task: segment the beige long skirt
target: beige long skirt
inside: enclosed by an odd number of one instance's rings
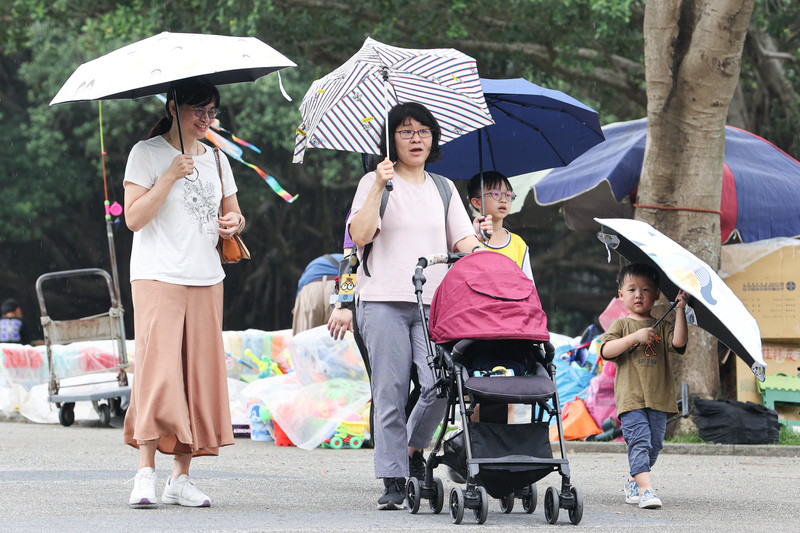
[[[158,450],[165,454],[218,455],[219,447],[234,444],[229,405],[222,333],[223,283],[210,286],[185,286],[149,280],[132,281],[136,354],[132,393],[124,424],[124,442],[136,448],[141,442],[159,439]]]

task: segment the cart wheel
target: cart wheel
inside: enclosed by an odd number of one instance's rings
[[[359,449],[362,445],[363,444],[362,440],[358,437],[352,437],[349,442],[349,444],[350,448],[355,449]]]
[[[110,425],[111,415],[111,407],[107,404],[102,404],[98,406],[98,412],[101,424],[106,425]]]
[[[110,398],[109,403],[112,416],[123,416],[124,418],[125,412],[124,408],[122,410],[122,405],[121,398]]]
[[[537,502],[538,496],[536,484],[532,484],[527,487],[527,489],[521,499],[522,499],[523,510],[528,514],[533,513],[537,506]]]
[[[438,514],[442,512],[444,501],[444,492],[443,483],[441,479],[437,477],[434,478],[435,488],[435,494],[433,498],[429,500],[429,505],[431,510],[434,514]]]
[[[415,477],[410,477],[406,486],[406,496],[409,514],[416,514],[419,510],[421,497],[421,493],[419,480]]]
[[[487,492],[483,486],[477,486],[477,495],[479,502],[479,506],[473,509],[474,516],[477,524],[484,524],[488,516],[488,510],[489,498]]]
[[[570,508],[568,512],[570,521],[574,525],[578,525],[582,519],[583,509],[583,500],[582,491],[577,487],[574,486],[570,488],[574,501],[574,507]]]
[[[454,524],[460,524],[463,519],[465,505],[463,489],[458,488],[453,488],[450,493],[450,499],[449,503],[451,519]]]
[[[62,404],[59,409],[59,421],[63,426],[67,427],[73,424],[74,420],[74,403],[71,402]]]
[[[343,440],[339,437],[335,436],[330,439],[329,444],[333,449],[338,449],[342,448],[343,444]]]
[[[510,494],[503,496],[499,499],[500,508],[502,512],[507,514],[512,512],[514,507],[515,499],[515,493],[510,493]]]
[[[559,505],[559,495],[558,490],[551,485],[546,491],[544,499],[544,511],[546,520],[550,524],[554,524],[557,522],[560,508]]]

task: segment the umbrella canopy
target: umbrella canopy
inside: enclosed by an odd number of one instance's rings
[[[776,237],[792,237],[800,234],[800,163],[764,139],[748,132],[726,125],[725,150],[721,206],[721,238],[723,243],[736,238],[746,243]],[[603,128],[607,141],[590,149],[567,167],[553,170],[533,186],[538,205],[548,205],[563,202],[566,222],[571,229],[597,229],[592,219],[597,216],[612,217],[632,217],[633,211],[632,199],[638,185],[643,161],[647,129],[647,119],[611,124]]]
[[[660,289],[670,301],[676,298],[679,288],[690,295],[689,305],[694,313],[694,319],[689,321],[713,335],[745,361],[759,380],[763,381],[766,367],[762,354],[760,331],[755,320],[742,303],[712,268],[681,246],[646,223],[629,219],[599,219],[595,221],[607,229],[607,233],[598,233],[600,240],[630,261],[650,264],[660,272]]]
[[[70,77],[49,105],[80,101],[133,99],[167,92],[172,82],[193,77],[203,76],[216,86],[255,80],[277,70],[297,66],[293,62],[263,42],[253,37],[242,37],[165,32],[129,45],[81,65]]]
[[[442,147],[442,160],[429,165],[427,169],[454,179],[468,179],[480,171],[495,170],[509,177],[534,171],[567,165],[586,151],[604,140],[597,112],[563,92],[543,88],[524,79],[482,79],[480,83],[494,124],[464,135]]]
[[[437,120],[441,129],[440,143],[444,143],[473,130],[493,123],[482,94],[475,60],[454,49],[433,49],[425,50],[398,48],[367,38],[361,49],[340,67],[312,84],[300,105],[303,121],[297,130],[293,162],[302,163],[306,148],[311,147],[375,154],[379,154],[382,129],[389,110],[398,103],[417,102],[426,106]]]

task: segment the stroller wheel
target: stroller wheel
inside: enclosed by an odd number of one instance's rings
[[[476,489],[478,500],[478,507],[473,509],[474,516],[477,524],[484,524],[488,516],[488,509],[489,497],[484,487],[478,486]]]
[[[499,500],[500,507],[502,512],[507,514],[512,512],[514,507],[515,497],[514,492],[509,494],[501,497]]]
[[[582,491],[577,487],[574,486],[570,488],[574,501],[574,507],[570,508],[568,512],[569,517],[570,521],[573,525],[578,525],[582,519],[583,509],[583,502]]]
[[[450,499],[449,503],[451,519],[454,524],[460,524],[463,519],[465,504],[464,493],[462,489],[458,488],[453,488],[450,493]]]
[[[418,511],[420,506],[421,492],[419,480],[415,477],[410,477],[406,487],[406,496],[409,514],[416,514]]]
[[[439,477],[434,478],[435,486],[435,494],[433,498],[429,500],[430,508],[434,514],[440,514],[443,508],[444,498],[444,490],[442,481]]]
[[[544,499],[544,511],[546,520],[550,524],[554,524],[557,522],[560,508],[560,501],[558,490],[551,485],[546,491]]]
[[[531,484],[526,488],[524,493],[521,499],[522,499],[523,510],[528,514],[533,513],[537,506],[537,501],[538,497],[537,488],[535,484]]]

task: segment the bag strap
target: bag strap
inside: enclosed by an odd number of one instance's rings
[[[220,208],[219,210],[220,216],[224,216],[225,213],[224,208],[224,197],[225,199],[224,190],[224,185],[221,172],[221,167],[219,155],[219,149],[216,147],[214,147],[213,150],[216,162],[216,164],[221,185],[221,192],[222,192]]]
[[[338,261],[330,254],[325,253],[323,257],[336,267],[338,268],[339,264],[339,261]]]
[[[442,200],[444,208],[444,219],[446,228],[449,209],[452,193],[446,178],[440,175],[432,173],[427,173],[433,180],[436,186]],[[364,268],[364,275],[371,277],[367,264],[367,260],[372,248],[372,242],[365,244],[363,252],[362,261]],[[387,206],[390,194],[389,190],[385,189],[382,194],[379,213],[379,217],[382,219]]]

